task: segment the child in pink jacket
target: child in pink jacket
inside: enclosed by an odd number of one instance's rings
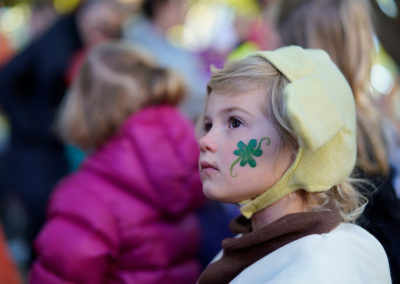
[[[95,48],[88,56],[61,110],[58,128],[65,140],[91,152],[78,170],[59,183],[50,200],[47,215],[47,221],[36,240],[35,247],[38,255],[30,274],[30,283],[175,283],[194,283],[199,276],[200,270],[196,257],[200,233],[194,211],[204,202],[197,167],[198,148],[191,123],[178,112],[175,106],[184,96],[184,87],[180,78],[170,71],[156,66],[139,51],[120,43],[109,43]]]

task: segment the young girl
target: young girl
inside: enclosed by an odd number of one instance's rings
[[[371,96],[370,77],[374,47],[373,42],[373,30],[367,0],[302,0],[282,0],[277,15],[277,26],[284,45],[297,45],[307,48],[320,48],[326,50],[346,78],[353,92],[357,111],[357,158],[356,171],[359,176],[366,178],[373,184],[376,189],[358,223],[376,237],[382,244],[388,256],[390,265],[393,283],[400,283],[400,201],[397,197],[393,185],[394,169],[389,162],[389,157],[396,156],[395,152],[389,154],[387,140],[383,134],[384,125],[382,121],[383,114],[379,112],[378,108]]]
[[[201,275],[198,283],[390,283],[390,274],[386,254],[378,241],[361,227],[350,223],[362,213],[364,198],[353,185],[349,177],[356,163],[356,123],[355,106],[351,90],[345,79],[326,53],[321,50],[307,50],[293,46],[267,52],[260,52],[247,58],[234,62],[215,72],[209,83],[207,102],[203,119],[204,133],[199,140],[200,150],[199,164],[204,193],[209,198],[231,203],[240,203],[242,215],[231,224],[231,230],[241,234],[237,238],[225,239],[222,244],[223,251]]]
[[[38,256],[30,275],[30,283],[193,283],[198,277],[200,272],[196,257],[199,235],[199,229],[194,212],[204,200],[197,168],[198,150],[192,124],[180,115],[174,106],[183,98],[184,90],[181,80],[173,73],[154,64],[137,50],[120,43],[109,43],[94,48],[86,60],[61,111],[59,129],[65,141],[75,144],[91,153],[76,172],[59,183],[49,202],[48,219],[37,238],[35,244]]]

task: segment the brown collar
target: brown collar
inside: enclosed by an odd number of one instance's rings
[[[221,259],[209,265],[204,271],[200,277],[198,284],[228,283],[233,279],[243,270],[260,259],[279,248],[302,237],[313,234],[320,234],[329,232],[339,225],[341,219],[339,210],[335,206],[334,202],[329,202],[325,210],[317,212],[308,212],[291,214],[287,215],[256,231],[251,231],[251,221],[242,216],[239,217],[230,224],[230,229],[235,233],[242,233],[243,236],[236,238],[228,238],[223,240],[222,247],[224,252]]]

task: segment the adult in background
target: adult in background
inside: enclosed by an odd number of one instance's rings
[[[400,201],[396,196],[392,183],[394,172],[388,160],[388,150],[383,133],[383,127],[380,114],[377,107],[370,94],[369,82],[373,51],[373,43],[372,39],[373,31],[369,15],[368,0],[354,0],[350,1],[342,0],[306,0],[302,1],[292,0],[281,1],[277,22],[277,27],[281,36],[283,45],[298,45],[308,48],[320,48],[326,50],[345,76],[351,87],[354,95],[357,111],[357,163],[358,175],[369,180],[376,188],[376,192],[372,195],[363,215],[360,219],[360,224],[380,241],[385,249],[389,259],[393,283],[400,283]]]
[[[178,25],[183,23],[186,13],[188,0],[144,0],[142,4],[139,15],[135,15],[127,25],[124,37],[129,41],[141,46],[147,50],[162,66],[170,68],[179,73],[183,78],[188,89],[188,96],[182,103],[180,107],[187,116],[193,120],[197,119],[201,113],[205,98],[207,77],[203,70],[202,62],[196,54],[177,46],[173,45],[168,41],[167,34],[168,30],[173,26]]]
[[[67,89],[66,73],[73,55],[85,46],[90,46],[106,38],[116,30],[120,30],[122,22],[122,12],[117,4],[110,0],[85,1],[77,10],[60,18],[49,29],[36,39],[0,70],[0,103],[9,118],[11,126],[11,136],[9,148],[2,161],[4,165],[0,177],[5,186],[2,193],[9,192],[18,195],[27,211],[29,228],[26,236],[30,245],[44,220],[45,208],[50,191],[61,177],[67,173],[67,164],[64,154],[64,147],[53,131],[53,125],[56,111]]]

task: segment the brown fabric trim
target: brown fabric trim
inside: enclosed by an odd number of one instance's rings
[[[241,216],[234,220],[230,226],[231,230],[235,233],[243,233],[243,236],[236,238],[230,238],[223,240],[222,245],[224,252],[223,257],[219,260],[209,265],[204,271],[200,277],[198,284],[215,284],[228,283],[238,275],[242,271],[249,266],[275,250],[287,244],[305,236],[313,234],[320,234],[329,232],[339,225],[341,220],[340,213],[333,201],[327,203],[326,210],[315,212],[307,212],[291,214],[287,215],[256,231],[251,231],[251,225],[250,221]]]

